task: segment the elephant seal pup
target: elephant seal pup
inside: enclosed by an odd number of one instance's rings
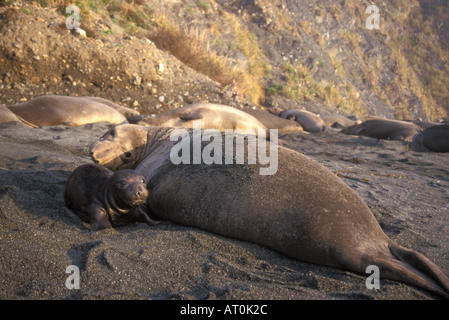
[[[421,132],[417,134],[413,137],[412,146],[416,151],[430,151],[444,153],[449,152],[449,125],[437,125],[428,128]]]
[[[89,99],[77,97],[50,95],[42,95],[25,102],[13,105],[8,105],[7,108],[20,117],[36,126],[54,126],[58,125],[77,126],[90,123],[101,122],[108,122],[112,124],[119,124],[128,122],[124,116],[116,110],[104,104]]]
[[[229,129],[240,129],[244,131],[250,129],[267,129],[261,122],[251,115],[240,110],[229,106],[211,103],[199,103],[195,104],[189,105],[180,108],[171,110],[156,117],[148,118],[138,122],[139,125],[150,126],[188,128],[193,128],[193,124],[195,120],[201,120],[201,128],[206,129],[216,129],[222,131]]]
[[[404,121],[394,120],[379,118],[368,118],[359,124],[345,128],[340,132],[351,135],[358,135],[371,137],[379,139],[394,140],[401,140],[411,142],[414,135],[423,130],[422,128],[415,124]]]
[[[303,129],[300,124],[295,121],[284,119],[274,115],[266,111],[250,109],[251,108],[241,109],[241,110],[255,117],[261,122],[269,129],[277,129],[279,133],[303,132]]]
[[[104,167],[94,164],[87,164],[79,167],[72,172],[66,184],[64,194],[64,199],[66,206],[72,210],[84,221],[90,223],[92,232],[93,231],[114,227],[120,227],[136,221],[145,222],[150,225],[156,224],[156,221],[150,219],[141,206],[145,204],[148,194],[146,187],[146,181],[144,177],[134,170],[125,170],[114,172]]]
[[[329,170],[317,162],[295,151],[276,145],[269,141],[257,139],[258,148],[264,145],[271,152],[278,152],[278,171],[271,175],[261,175],[259,171],[262,166],[260,162],[240,164],[174,164],[171,160],[172,149],[180,143],[192,146],[195,142],[195,132],[187,132],[180,141],[171,139],[174,128],[141,127],[127,124],[114,127],[91,146],[91,154],[94,161],[110,168],[133,168],[144,175],[148,182],[147,187],[151,192],[147,201],[155,218],[201,229],[227,237],[254,242],[268,247],[300,260],[335,267],[365,275],[366,266],[375,265],[379,267],[381,277],[406,282],[429,290],[449,298],[449,278],[438,266],[421,254],[398,245],[384,233],[371,211],[357,194]],[[210,150],[207,139],[201,143],[201,151]],[[219,160],[225,157],[229,149],[222,146],[224,150],[220,155]],[[244,149],[244,158],[248,159],[248,149]],[[190,158],[195,156],[191,149]]]
[[[294,109],[289,110],[281,111],[278,116],[285,119],[293,120],[297,122],[302,126],[305,131],[314,133],[321,132],[327,132],[327,127],[323,120],[320,116],[308,111],[304,110]]]

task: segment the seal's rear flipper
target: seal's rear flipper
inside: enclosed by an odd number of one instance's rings
[[[412,250],[403,247],[393,243],[388,246],[391,256],[380,257],[376,255],[365,256],[366,260],[370,260],[370,263],[379,267],[380,275],[381,278],[395,280],[411,284],[428,290],[449,299],[449,277],[434,263],[422,254]]]

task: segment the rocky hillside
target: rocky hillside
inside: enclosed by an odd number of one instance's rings
[[[389,118],[412,119],[418,117],[429,119],[449,118],[449,3],[443,0],[393,0],[375,3],[379,9],[379,29],[368,29],[366,23],[373,12],[365,12],[371,1],[352,0],[330,1],[294,0],[82,0],[46,0],[26,1],[0,0],[0,102],[5,104],[28,99],[40,94],[91,95],[103,97],[139,110],[144,114],[160,113],[167,109],[195,102],[209,101],[238,106],[266,108],[277,106],[284,108],[303,108],[320,113],[335,113],[384,116]],[[80,27],[87,32],[85,37],[72,33],[66,26],[66,21],[71,15],[65,8],[74,2],[80,10]]]

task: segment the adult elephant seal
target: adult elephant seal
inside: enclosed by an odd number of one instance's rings
[[[348,117],[341,115],[320,115],[321,118],[324,122],[327,127],[332,127],[337,129],[341,129],[347,127],[359,124],[362,122],[359,120],[353,120],[348,118]]]
[[[266,111],[258,110],[248,108],[246,109],[240,109],[243,111],[253,116],[266,126],[269,129],[277,129],[279,133],[303,132],[303,129],[301,125],[295,121],[284,119],[274,115]]]
[[[145,222],[150,225],[156,224],[157,222],[149,218],[143,209],[142,205],[144,205],[148,196],[148,192],[146,188],[146,180],[142,175],[133,170],[125,170],[114,172],[102,166],[94,164],[87,164],[81,166],[74,170],[67,181],[64,193],[64,198],[66,206],[72,210],[84,221],[90,223],[92,232],[93,231],[114,227],[120,227],[136,221]]]
[[[107,105],[87,98],[64,96],[48,95],[39,96],[26,102],[7,106],[13,113],[30,123],[36,126],[53,126],[57,125],[78,126],[89,123],[104,122],[108,122],[112,124],[119,124],[128,122],[126,118],[121,113]]]
[[[285,119],[293,120],[300,124],[303,127],[304,131],[316,133],[319,132],[327,132],[327,128],[326,125],[319,115],[313,113],[305,110],[291,109],[292,110],[287,110],[279,112],[278,116]]]
[[[143,119],[143,118],[138,111],[119,105],[113,102],[103,98],[98,97],[84,96],[83,96],[79,98],[87,99],[104,104],[116,110],[123,115],[127,119],[129,123],[136,123],[141,120]]]
[[[15,122],[16,123],[21,123],[31,127],[36,127],[26,121],[15,114],[6,107],[7,106],[0,105],[0,124],[7,123]]]
[[[437,125],[428,128],[421,132],[417,134],[413,137],[412,146],[418,151],[428,151],[439,152],[444,153],[449,152],[449,125]]]
[[[260,175],[260,169],[264,167],[259,161],[254,164],[221,164],[214,162],[208,165],[204,160],[199,164],[174,164],[171,158],[181,150],[190,150],[190,160],[199,154],[194,155],[195,146],[201,140],[202,157],[211,152],[209,138],[205,133],[200,140],[195,131],[182,133],[180,143],[173,128],[144,127],[133,125],[121,125],[113,128],[90,147],[93,161],[112,169],[132,168],[144,175],[148,182],[147,187],[150,192],[147,203],[156,219],[165,220],[206,230],[224,236],[258,243],[304,261],[336,267],[364,275],[368,265],[378,265],[382,277],[409,283],[449,297],[449,278],[440,268],[423,255],[398,245],[384,233],[366,204],[343,182],[331,172],[317,162],[299,153],[262,139],[257,140],[257,148],[266,148],[278,155],[277,172],[271,175]],[[213,143],[219,142],[223,149],[216,161],[226,159],[229,152],[233,158],[238,153],[226,146],[226,137],[221,139],[214,135]],[[244,149],[244,159],[248,159],[248,149]],[[214,157],[218,154],[214,149]]]
[[[201,128],[206,129],[216,129],[222,131],[229,129],[240,129],[244,131],[248,130],[267,129],[263,123],[251,115],[240,110],[229,106],[211,103],[198,103],[171,110],[153,118],[147,118],[137,123],[140,124],[138,125],[183,128],[193,128],[194,124],[194,121],[201,121]]]
[[[358,135],[371,137],[379,139],[392,140],[401,140],[411,142],[415,134],[422,131],[422,128],[415,124],[408,122],[404,121],[394,120],[379,118],[368,118],[359,124],[345,128],[340,132],[351,135]]]

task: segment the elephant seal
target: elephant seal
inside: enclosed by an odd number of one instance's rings
[[[348,117],[341,115],[320,115],[321,118],[324,122],[327,127],[331,127],[339,129],[359,124],[362,122],[359,120],[353,120],[348,118]]]
[[[423,129],[426,129],[434,126],[446,124],[443,122],[438,122],[428,121],[424,121],[424,120],[420,118],[412,121],[412,123],[413,123],[419,126]]]
[[[201,120],[201,127],[204,129],[217,129],[223,131],[227,129],[240,129],[244,131],[250,129],[268,129],[260,121],[251,115],[240,110],[229,106],[211,103],[197,103],[168,111],[154,118],[147,118],[137,123],[137,124],[147,126],[172,127],[179,128],[193,128],[194,121]]]
[[[375,138],[379,139],[394,140],[401,140],[411,142],[414,135],[423,130],[422,128],[415,124],[404,121],[394,120],[379,118],[367,118],[366,120],[362,121],[362,123],[345,128],[341,132],[345,134],[366,136]]]
[[[269,129],[277,129],[279,133],[303,132],[303,129],[300,124],[295,121],[284,119],[274,115],[266,111],[250,109],[246,108],[241,110],[251,115],[257,119],[262,123]]]
[[[270,150],[278,153],[278,171],[272,175],[259,175],[261,163],[237,165],[224,164],[173,164],[170,156],[173,148],[179,143],[192,146],[195,142],[195,133],[187,132],[180,141],[170,139],[174,129],[170,128],[141,127],[133,125],[121,125],[113,128],[90,147],[93,161],[111,168],[133,168],[144,175],[148,182],[147,187],[151,192],[146,202],[156,218],[197,228],[228,237],[258,243],[300,260],[335,267],[365,275],[366,266],[375,265],[379,267],[381,277],[404,282],[424,288],[449,298],[449,278],[438,266],[421,254],[398,245],[384,233],[371,211],[355,192],[329,170],[314,160],[290,149],[275,145],[269,141],[258,139],[258,146],[265,144]],[[209,147],[207,139],[200,144],[202,152]]]
[[[150,219],[141,206],[145,204],[148,194],[146,187],[146,181],[144,177],[134,170],[125,170],[114,172],[102,166],[94,164],[85,164],[75,169],[69,177],[66,183],[64,194],[64,199],[66,206],[72,210],[84,221],[90,223],[92,232],[107,228],[123,226],[136,221],[145,222],[150,225],[154,225],[156,221]]]
[[[136,123],[141,120],[143,119],[143,118],[138,111],[119,105],[113,102],[103,98],[98,97],[86,96],[82,96],[79,98],[87,99],[104,104],[116,110],[122,114],[127,119],[129,123]]]
[[[0,105],[0,124],[5,123],[13,122],[20,123],[24,124],[31,127],[36,127],[26,121],[15,114],[11,111],[5,106],[4,105]]]
[[[30,123],[36,126],[53,126],[57,125],[78,126],[85,124],[99,122],[108,122],[112,124],[116,124],[127,123],[127,119],[118,111],[102,103],[85,98],[77,97],[50,95],[42,95],[25,102],[7,106],[13,113]]]
[[[313,113],[305,110],[291,109],[292,110],[287,110],[279,112],[278,116],[285,119],[293,120],[297,122],[302,126],[305,131],[314,133],[321,132],[326,132],[327,130],[326,124],[324,123],[323,119],[321,119],[319,115]]]
[[[449,125],[437,125],[428,128],[421,132],[416,134],[413,138],[412,145],[417,151],[430,151],[444,153],[449,152]]]

